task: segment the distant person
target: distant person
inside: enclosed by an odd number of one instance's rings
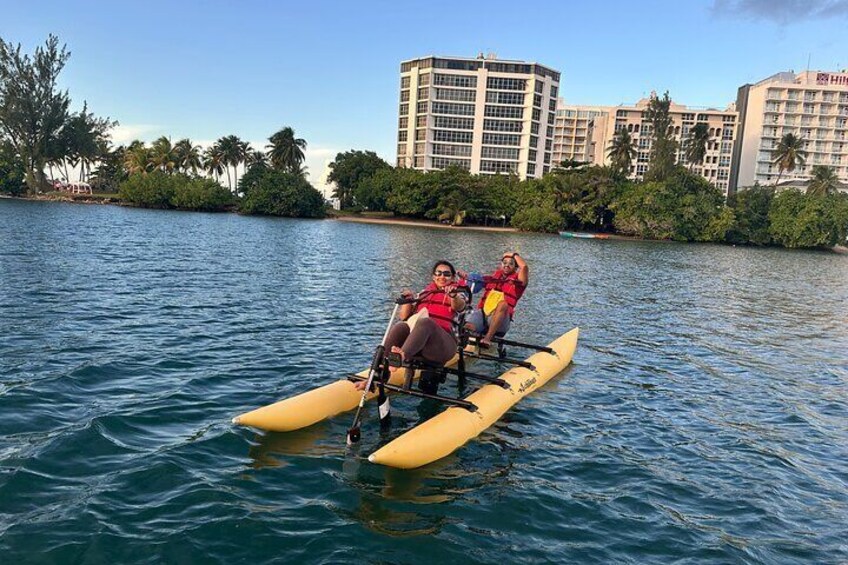
[[[481,347],[486,348],[491,346],[493,337],[497,334],[503,335],[509,330],[514,314],[516,305],[524,293],[529,280],[529,269],[525,260],[516,252],[508,252],[503,254],[499,267],[490,275],[483,277],[484,290],[481,298],[476,308],[466,317],[466,328],[480,335],[479,343]],[[465,279],[469,277],[468,273],[459,270],[459,275]]]
[[[386,341],[386,350],[399,354],[403,361],[408,361],[415,357],[420,357],[429,362],[442,365],[449,361],[457,352],[460,314],[464,312],[471,295],[466,286],[456,283],[456,271],[452,264],[447,261],[437,261],[432,270],[432,281],[416,296],[409,290],[404,290],[401,295],[407,299],[415,296],[417,300],[400,308],[399,315],[402,321],[395,324],[389,331]],[[414,313],[420,314],[412,328],[406,321]],[[365,381],[361,381],[356,384],[358,390],[365,389]]]

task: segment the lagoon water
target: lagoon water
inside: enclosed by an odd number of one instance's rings
[[[433,562],[838,563],[848,559],[848,257],[829,253],[670,243],[571,240],[543,235],[488,233],[0,200],[0,554],[4,563],[214,563],[316,562],[427,563]],[[377,447],[442,408],[412,399],[396,399],[394,428],[381,436],[371,407],[358,450],[347,452],[344,439],[351,414],[290,434],[263,433],[230,425],[233,416],[365,367],[391,313],[390,297],[404,287],[422,287],[433,259],[447,257],[458,265],[491,269],[505,249],[518,249],[532,266],[532,285],[522,303],[510,337],[546,343],[575,325],[582,328],[574,365],[461,450],[425,468],[406,472],[370,465],[365,457]]]

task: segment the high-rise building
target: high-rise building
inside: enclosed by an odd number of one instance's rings
[[[516,173],[520,178],[539,177],[551,168],[554,122],[560,76],[559,72],[536,63],[497,59],[493,54],[481,55],[476,58],[425,57],[402,62],[400,70],[400,96],[398,134],[397,165],[428,171],[456,165],[473,173]]]
[[[757,183],[766,184],[777,182],[779,176],[788,181],[805,181],[809,179],[813,165],[823,165],[833,168],[841,182],[848,182],[848,75],[848,71],[836,72],[808,71],[797,74],[791,71],[778,73],[754,84],[747,84],[739,88],[736,105],[740,116],[739,139],[734,150],[731,180],[731,191]],[[783,136],[791,132],[803,140],[806,163],[782,174],[774,160],[774,152]]]
[[[636,146],[636,153],[630,168],[630,178],[640,181],[648,170],[652,145],[651,124],[644,118],[650,99],[646,97],[633,105],[605,106],[573,106],[560,103],[555,125],[555,136],[553,160],[555,165],[570,159],[597,164],[611,164],[607,152],[611,141],[618,130],[625,129],[631,133]],[[670,106],[673,134],[679,145],[677,163],[688,166],[683,145],[694,126],[699,123],[706,124],[710,137],[703,163],[691,165],[693,172],[701,175],[726,193],[729,187],[732,151],[736,137],[737,113],[732,105],[725,110],[689,107],[672,102]]]

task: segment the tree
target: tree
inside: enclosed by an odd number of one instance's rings
[[[607,154],[610,160],[612,168],[621,175],[625,176],[629,173],[632,161],[636,156],[636,147],[635,142],[630,133],[626,128],[621,128],[616,133],[610,142],[607,149]]]
[[[228,186],[232,192],[234,185],[229,173],[229,166],[232,166],[236,182],[237,182],[237,167],[242,162],[244,153],[244,143],[237,135],[229,135],[219,139],[216,143],[220,152],[222,165],[226,167],[228,178]]]
[[[665,180],[672,172],[676,161],[677,143],[673,135],[672,119],[670,113],[671,101],[667,91],[661,99],[652,93],[645,115],[645,121],[651,124],[652,145],[649,170],[645,180]]]
[[[25,170],[23,162],[16,153],[11,143],[5,140],[0,135],[0,193],[7,193],[15,196],[19,196],[25,193],[26,189],[25,180]]]
[[[153,170],[154,167],[151,160],[150,151],[142,141],[134,140],[127,148],[124,153],[124,166],[129,174],[142,173],[147,173]]]
[[[169,138],[164,135],[153,142],[150,151],[150,160],[153,167],[166,173],[172,173],[177,169],[178,157],[177,153]]]
[[[70,55],[65,46],[59,47],[58,38],[51,34],[43,47],[37,47],[32,57],[22,53],[20,44],[14,47],[0,38],[0,128],[9,140],[24,163],[26,171],[26,183],[31,194],[37,193],[44,184],[44,169],[47,164],[47,150],[49,141],[57,135],[68,119],[69,97],[67,91],[62,92],[57,89],[58,77]]]
[[[295,171],[305,159],[304,151],[307,146],[307,142],[303,139],[295,137],[294,130],[290,127],[286,127],[281,130],[273,134],[269,139],[270,144],[265,147],[269,150],[269,157],[272,168],[283,171]]]
[[[223,154],[218,143],[216,143],[206,149],[203,156],[203,168],[218,181],[223,173],[225,167]]]
[[[728,204],[734,212],[735,218],[734,224],[727,235],[727,241],[734,244],[768,245],[772,243],[770,232],[769,213],[775,190],[773,186],[761,186],[757,184],[738,191],[728,198]]]
[[[791,189],[782,191],[775,195],[769,212],[770,234],[776,243],[791,248],[831,247],[837,244],[844,244],[848,227],[848,195],[837,194],[820,197],[807,195],[797,190]]]
[[[248,214],[271,215],[277,216],[318,218],[324,216],[324,197],[307,180],[292,173],[271,169],[264,169],[254,168],[249,175],[243,177],[243,189],[245,194],[240,203],[240,212]]]
[[[355,191],[359,183],[364,179],[372,176],[379,170],[391,167],[388,163],[383,160],[373,151],[365,151],[351,150],[346,152],[337,154],[334,161],[329,164],[330,171],[327,180],[335,184],[333,196],[339,199],[341,208],[349,208],[356,203],[362,206],[374,205],[380,203],[380,199],[369,199],[365,193],[361,194],[369,203],[357,201]]]
[[[810,196],[826,196],[830,194],[834,194],[838,192],[839,180],[833,168],[821,165],[816,165],[812,167],[812,178],[807,186],[806,194]]]
[[[186,138],[178,141],[174,146],[175,158],[177,169],[185,173],[190,171],[196,175],[198,170],[202,169],[201,146],[192,144],[191,140]]]
[[[706,154],[707,146],[711,139],[708,127],[706,123],[698,123],[690,130],[689,135],[684,143],[684,149],[685,157],[689,165],[689,170],[692,171],[692,166],[696,164],[700,165],[703,164]]]
[[[781,178],[784,172],[791,172],[799,165],[804,166],[806,159],[806,153],[803,149],[804,145],[804,140],[792,133],[788,133],[783,135],[777,147],[772,154],[772,162],[778,165],[779,173],[775,185],[779,184]]]

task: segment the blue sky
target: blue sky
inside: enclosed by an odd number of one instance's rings
[[[848,0],[689,0],[506,2],[311,1],[307,2],[236,1],[56,2],[0,0],[0,37],[29,51],[54,32],[73,54],[61,78],[78,109],[86,99],[93,113],[120,121],[115,140],[126,141],[135,137],[149,141],[163,135],[205,143],[231,133],[260,145],[281,126],[292,126],[308,143],[307,162],[313,183],[319,186],[326,164],[338,152],[353,148],[374,150],[389,162],[394,161],[400,60],[432,54],[474,57],[479,52],[496,52],[499,58],[533,60],[562,71],[561,94],[569,103],[608,105],[633,102],[653,91],[669,90],[673,99],[686,105],[723,107],[735,99],[737,87],[783,70],[821,69],[834,70],[848,67]]]

